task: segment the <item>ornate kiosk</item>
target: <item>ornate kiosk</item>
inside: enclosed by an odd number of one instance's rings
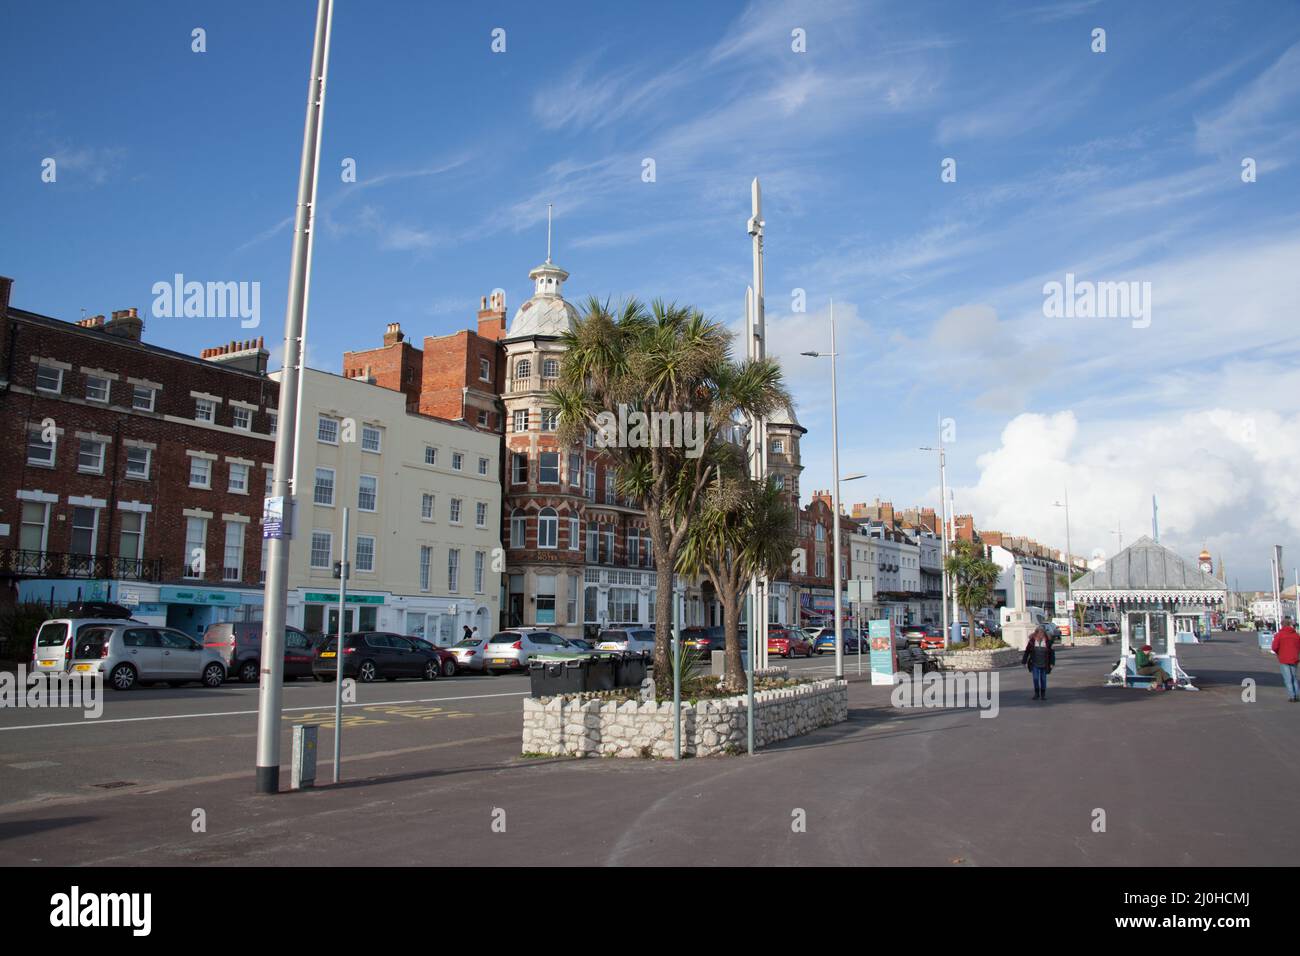
[[[1200,614],[1223,606],[1226,599],[1226,585],[1149,537],[1144,536],[1074,583],[1074,601],[1087,605],[1111,608],[1118,613],[1121,624],[1121,659],[1107,678],[1107,685],[1122,686],[1147,685],[1151,678],[1136,674],[1133,649],[1149,643],[1153,659],[1173,677],[1179,689],[1195,690],[1191,676],[1179,665],[1176,620],[1188,614]]]

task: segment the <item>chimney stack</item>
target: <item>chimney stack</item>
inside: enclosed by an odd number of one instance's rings
[[[386,347],[401,343],[405,337],[400,328],[400,324],[396,322],[392,322],[387,324],[385,333],[383,337],[383,345]]]
[[[265,348],[263,336],[258,338],[242,341],[232,341],[226,345],[203,349],[200,355],[201,359],[262,375],[266,375],[269,353]]]
[[[137,308],[113,311],[111,320],[103,325],[103,330],[108,333],[128,340],[137,342],[141,341],[143,326],[143,320],[139,318]]]
[[[14,279],[4,276],[0,276],[0,320],[4,320],[7,316]]]
[[[506,333],[506,309],[504,292],[498,291],[481,298],[481,306],[477,315],[478,325],[478,334],[483,337],[495,341],[503,339]]]

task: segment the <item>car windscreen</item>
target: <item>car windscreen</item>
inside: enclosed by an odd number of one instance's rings
[[[489,643],[494,644],[512,644],[520,640],[521,635],[517,633],[507,632],[501,632],[496,634],[491,638]]]
[[[620,630],[607,630],[599,633],[598,637],[598,641],[619,642],[624,642],[628,640],[628,632]]]
[[[61,622],[48,622],[41,627],[37,641],[38,646],[45,647],[63,645],[68,635],[68,623],[60,621]]]
[[[454,647],[467,648],[477,647],[482,643],[481,639],[475,638],[467,638],[469,639],[464,639],[455,644]]]

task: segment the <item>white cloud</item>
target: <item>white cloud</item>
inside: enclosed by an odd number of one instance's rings
[[[1151,531],[1151,495],[1158,496],[1161,542],[1190,558],[1207,545],[1242,577],[1244,587],[1264,576],[1269,545],[1293,543],[1300,532],[1300,515],[1293,505],[1300,492],[1300,472],[1289,466],[1300,454],[1300,433],[1292,412],[1281,413],[1265,405],[1259,395],[1243,395],[1234,407],[1209,407],[1194,411],[1143,414],[1139,408],[1123,419],[1080,423],[1073,411],[1018,415],[1005,426],[997,447],[977,457],[979,476],[974,485],[955,489],[959,513],[974,513],[977,527],[1027,535],[1057,548],[1064,545],[1064,514],[1054,505],[1069,487],[1072,548],[1083,555],[1097,548],[1114,554],[1118,527],[1126,544]]]

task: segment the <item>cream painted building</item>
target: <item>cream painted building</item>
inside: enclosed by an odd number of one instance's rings
[[[309,368],[303,374],[295,484],[296,510],[290,554],[288,622],[311,632],[336,632],[338,587],[332,565],[342,557],[342,508],[349,507],[348,558],[351,564],[345,626],[349,630],[381,629],[424,638],[442,646],[457,642],[467,624],[486,636],[495,630],[500,610],[501,526],[500,437],[462,424],[408,412],[404,393]]]

